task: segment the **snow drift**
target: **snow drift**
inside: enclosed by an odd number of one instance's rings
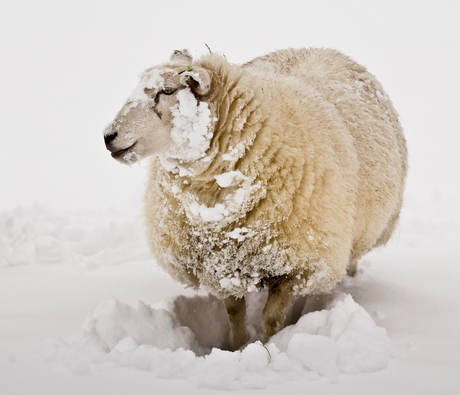
[[[190,297],[179,296],[156,308],[141,302],[131,305],[114,300],[101,303],[91,317],[85,319],[80,337],[72,340],[52,339],[48,341],[43,357],[50,362],[63,365],[75,374],[86,374],[94,370],[104,370],[116,367],[125,367],[150,371],[156,378],[183,379],[197,387],[224,390],[234,390],[244,388],[265,388],[268,384],[306,378],[316,380],[322,377],[335,381],[340,373],[372,372],[386,367],[395,350],[384,329],[377,326],[364,309],[356,303],[350,295],[338,292],[318,297],[300,298],[288,314],[288,321],[295,322],[278,333],[265,346],[260,340],[263,336],[258,315],[266,297],[264,293],[251,295],[249,302],[247,329],[252,341],[240,351],[232,352],[226,350],[229,346],[229,328],[223,302],[210,295]]]

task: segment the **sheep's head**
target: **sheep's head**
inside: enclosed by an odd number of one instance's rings
[[[205,99],[211,88],[211,81],[209,73],[203,68],[191,66],[192,58],[187,50],[174,52],[169,63],[148,69],[140,75],[140,81],[129,97],[126,103],[117,115],[112,123],[108,125],[104,132],[105,143],[113,158],[123,163],[130,164],[149,156],[156,154],[164,154],[181,160],[192,161],[202,157],[209,146],[209,142],[211,135],[211,113]]]

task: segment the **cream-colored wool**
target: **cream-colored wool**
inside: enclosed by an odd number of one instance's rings
[[[246,292],[255,290],[271,277],[287,277],[293,296],[328,291],[345,275],[349,266],[352,272],[359,258],[376,246],[386,243],[395,228],[401,207],[407,164],[406,144],[396,111],[378,81],[362,66],[337,51],[325,49],[290,49],[273,52],[243,65],[230,64],[225,57],[215,54],[206,55],[194,62],[192,71],[187,69],[191,59],[189,52],[176,52],[170,62],[148,70],[151,76],[161,75],[164,79],[153,79],[144,91],[154,101],[136,105],[128,102],[104,133],[113,140],[107,146],[120,161],[129,163],[152,154],[145,199],[145,222],[149,244],[158,262],[172,277],[189,286],[203,288],[221,298],[242,297]],[[208,105],[200,107],[205,117],[210,110],[208,149],[194,160],[172,159],[176,145],[170,141],[171,110],[178,102],[177,94],[183,89],[191,90],[198,101]],[[178,90],[171,94],[160,92],[169,84]]]

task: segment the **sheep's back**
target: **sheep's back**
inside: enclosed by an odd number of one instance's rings
[[[356,216],[351,259],[356,260],[376,244],[382,244],[388,240],[395,226],[401,208],[407,165],[407,156],[406,143],[397,114],[388,96],[374,76],[353,60],[337,51],[329,49],[288,49],[274,52],[248,62],[243,67],[255,73],[277,74],[281,78],[287,76],[297,79],[299,84],[315,90],[321,97],[335,108],[338,117],[346,124],[348,131],[353,138],[359,165],[358,175],[360,182],[356,197]]]

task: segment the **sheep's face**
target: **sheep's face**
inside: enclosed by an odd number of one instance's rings
[[[199,158],[200,152],[193,150],[193,145],[209,136],[209,130],[203,127],[207,113],[210,121],[210,113],[206,103],[197,100],[196,98],[205,95],[210,90],[210,81],[208,72],[200,67],[192,70],[187,69],[188,64],[183,62],[174,62],[163,66],[150,68],[141,74],[138,86],[133,90],[126,103],[117,115],[112,123],[108,125],[104,132],[105,143],[113,158],[125,164],[131,164],[143,158],[156,154],[163,154],[178,151],[184,152],[187,156],[179,159],[192,160]],[[196,106],[195,116],[202,120],[198,124],[192,119],[189,125],[184,121],[182,112],[190,111],[190,106]],[[188,136],[187,128],[203,132],[194,139],[184,140],[184,135]],[[188,142],[192,148],[184,150],[180,145]],[[199,148],[203,149],[203,144],[197,144]]]

